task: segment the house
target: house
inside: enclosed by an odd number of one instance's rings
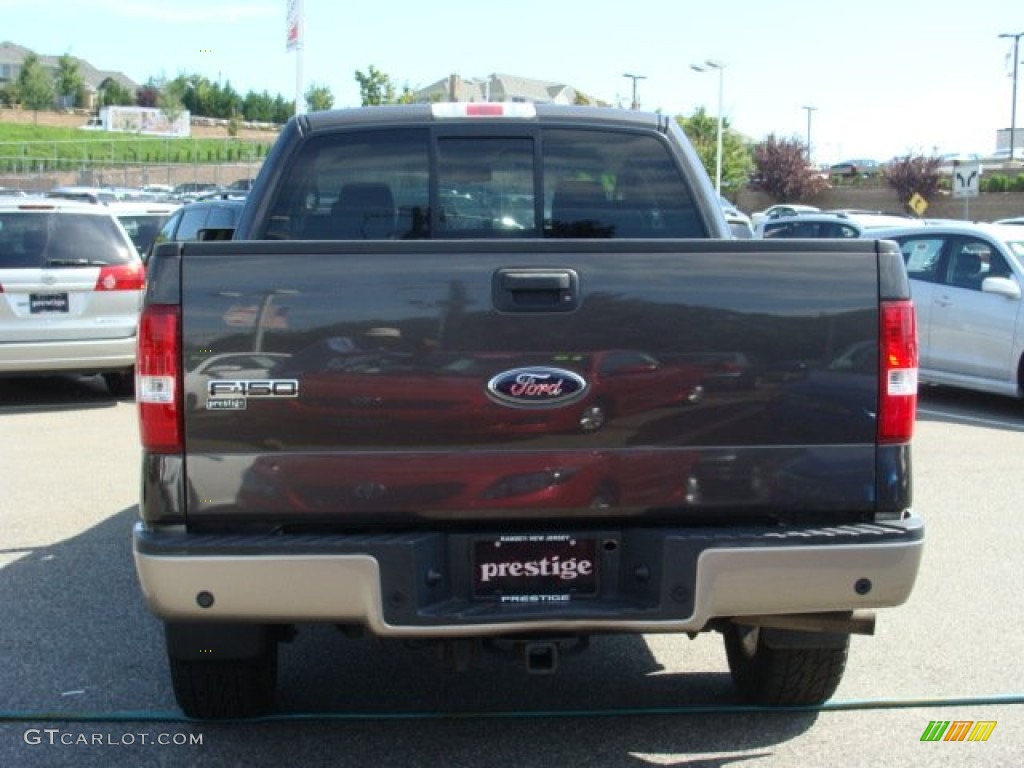
[[[71,56],[72,60],[77,64],[78,72],[83,77],[86,102],[83,106],[90,109],[95,109],[98,92],[110,82],[116,82],[133,93],[139,89],[139,85],[119,71],[103,70],[98,69],[83,59]],[[23,60],[34,51],[9,41],[5,41],[0,44],[0,87],[17,80]],[[41,67],[52,73],[56,72],[60,56],[37,54]],[[60,103],[56,106],[69,107],[73,104]]]
[[[483,102],[523,102],[565,104],[594,103],[591,99],[570,86],[565,84],[510,75],[492,74],[485,78],[464,78],[457,74],[453,74],[412,93],[412,101],[422,103],[442,101]]]

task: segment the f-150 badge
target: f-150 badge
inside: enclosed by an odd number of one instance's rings
[[[208,396],[212,398],[224,397],[233,398],[290,398],[297,397],[299,393],[299,384],[297,380],[234,380],[219,379],[209,381],[207,387]]]
[[[497,402],[514,407],[533,408],[551,407],[573,402],[581,398],[586,392],[588,385],[582,377],[572,371],[549,367],[516,368],[497,374],[487,383],[487,391],[490,397]]]

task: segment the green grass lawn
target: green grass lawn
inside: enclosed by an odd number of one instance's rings
[[[21,170],[28,168],[41,171],[57,171],[72,170],[84,164],[108,163],[113,164],[137,164],[255,162],[261,161],[274,140],[258,141],[230,138],[169,138],[24,124],[0,123],[0,173]]]

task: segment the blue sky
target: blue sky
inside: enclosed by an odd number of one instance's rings
[[[839,2],[736,0],[726,3],[657,0],[562,2],[547,0],[483,3],[478,0],[393,1],[303,0],[305,21],[302,82],[329,86],[338,106],[358,106],[359,94],[353,72],[375,66],[400,86],[421,87],[454,73],[473,78],[499,73],[563,82],[605,101],[629,105],[633,84],[623,73],[643,75],[637,84],[641,107],[687,116],[700,106],[717,115],[719,74],[694,72],[689,65],[710,59],[725,63],[722,78],[724,112],[732,127],[756,140],[772,134],[806,140],[810,105],[812,147],[819,163],[863,156],[882,160],[908,153],[994,151],[997,128],[1009,128],[1012,108],[1011,42],[998,36],[1024,32],[1024,4],[1019,0],[976,0],[970,4],[915,0]],[[0,0],[3,38],[49,56],[72,53],[100,68],[120,70],[137,82],[186,73],[227,81],[238,91],[260,90],[295,98],[298,56],[285,50],[286,0]],[[1024,69],[1018,69],[1017,126],[1024,129]]]

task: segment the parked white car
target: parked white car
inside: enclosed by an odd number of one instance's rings
[[[151,247],[164,224],[181,205],[177,202],[133,201],[119,201],[107,205],[115,214],[131,238],[141,257],[145,260]]]
[[[900,245],[907,268],[917,313],[919,344],[919,373],[920,381],[1024,398],[1024,226],[957,222],[938,222],[904,227],[866,230],[862,237],[893,240]]]
[[[758,224],[767,219],[811,213],[817,213],[822,212],[820,208],[814,206],[802,204],[775,204],[761,211],[755,212],[750,215],[753,228],[756,230]]]
[[[130,238],[109,207],[57,198],[10,198],[0,204],[0,375],[70,373],[101,373],[112,393],[125,397],[133,392],[137,326],[145,284],[145,268]]]

